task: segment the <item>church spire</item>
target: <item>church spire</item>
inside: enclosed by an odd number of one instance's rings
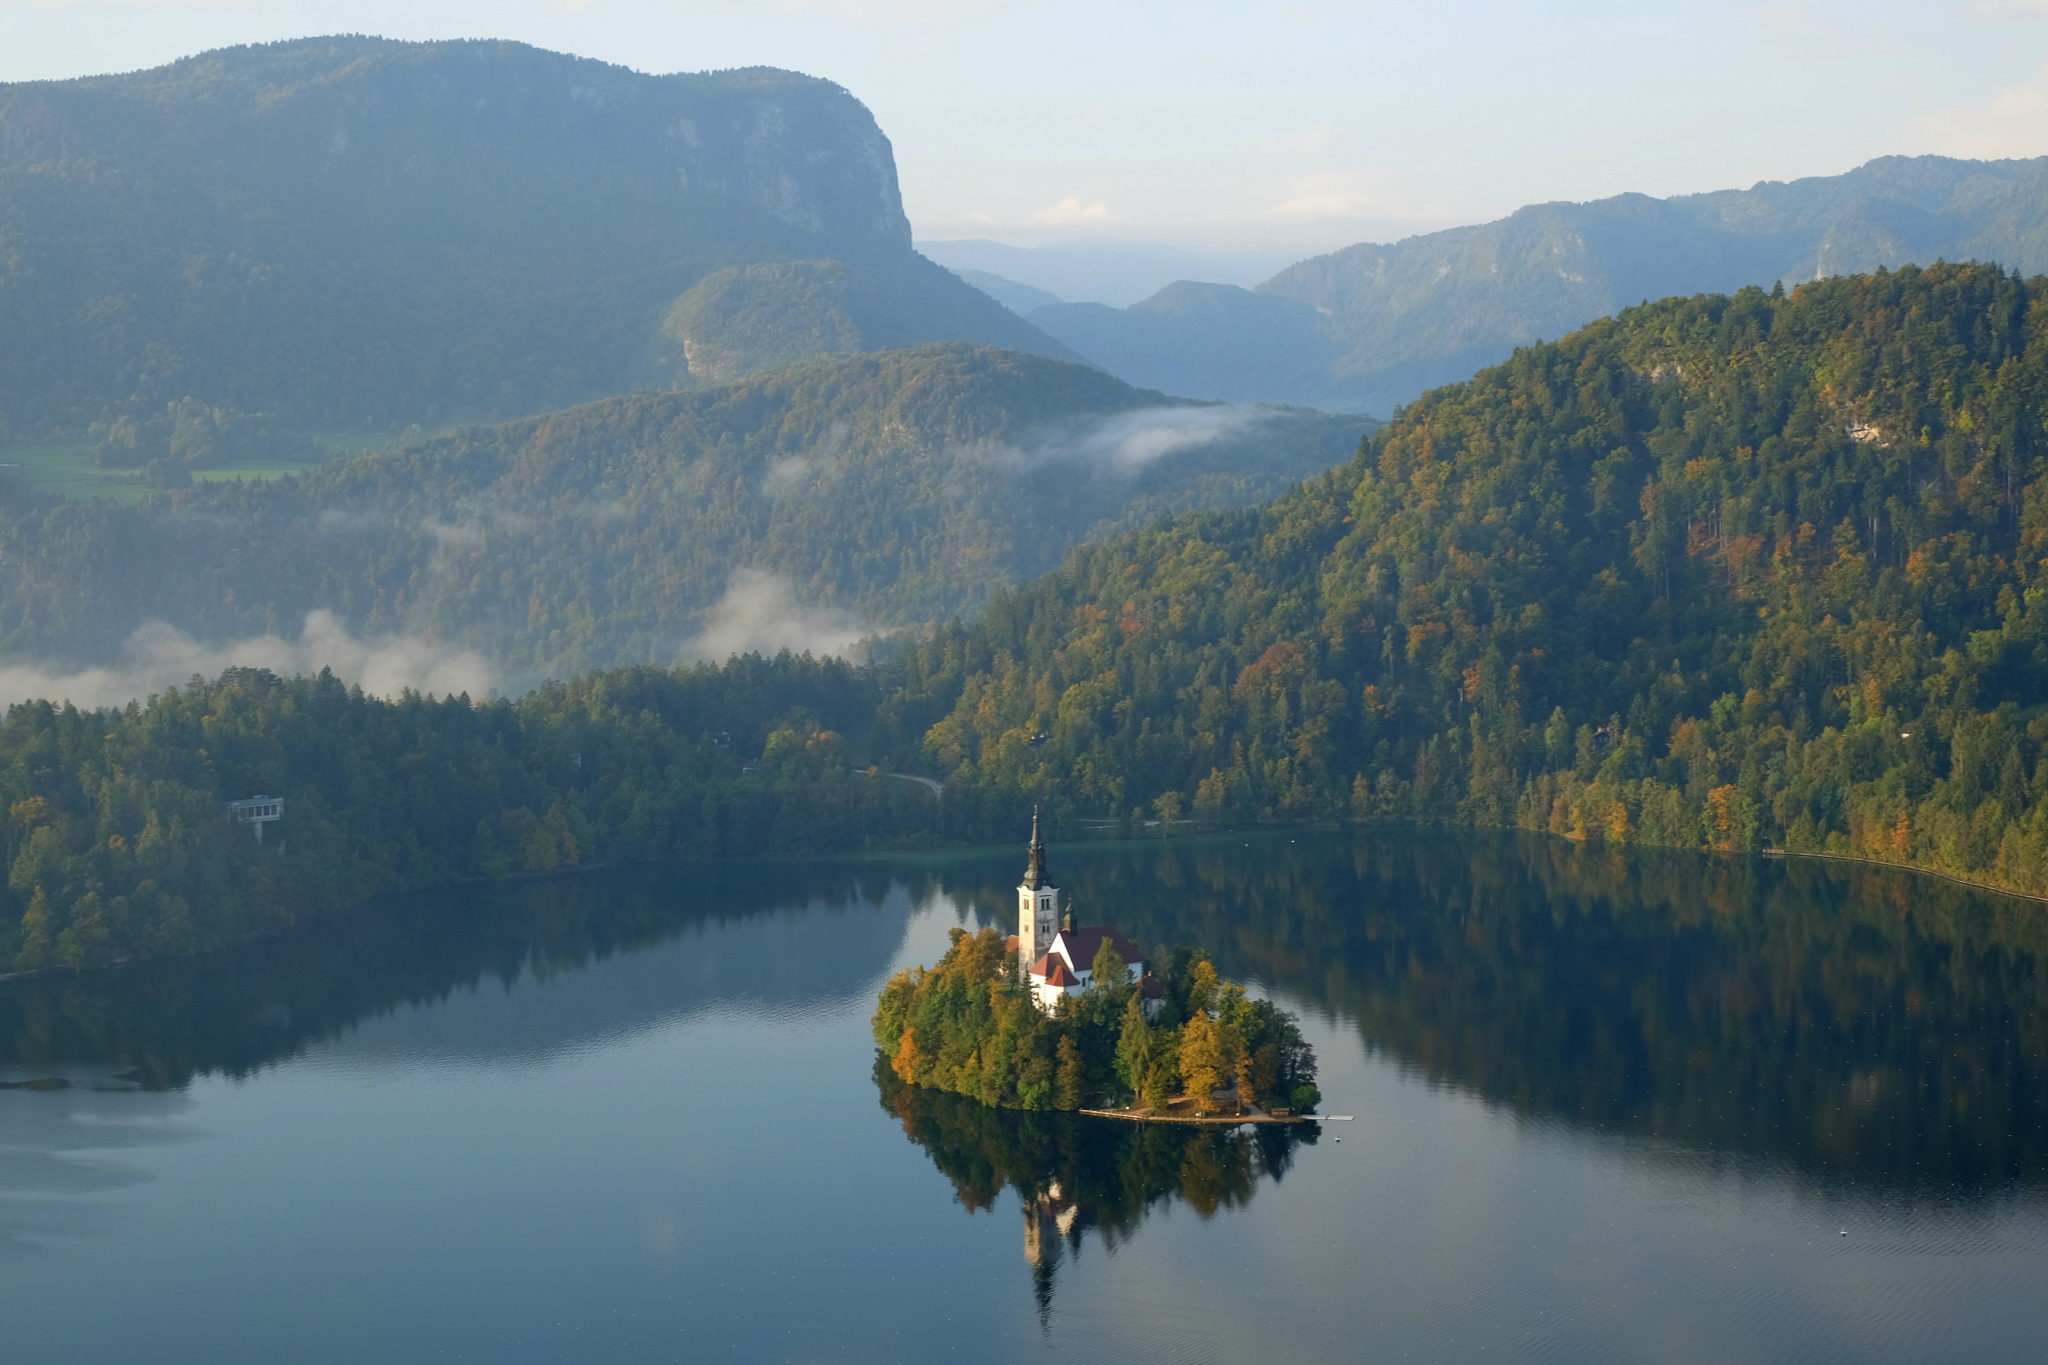
[[[1045,848],[1040,836],[1038,807],[1034,806],[1032,831],[1028,854],[1027,868],[1023,882],[1024,887],[1035,890],[1051,885],[1045,863]]]

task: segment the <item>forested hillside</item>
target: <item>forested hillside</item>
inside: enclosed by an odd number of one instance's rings
[[[505,42],[409,43],[336,36],[224,50],[131,74],[0,87],[0,442],[161,416],[181,400],[311,427],[395,429],[410,423],[518,415],[644,386],[728,379],[791,356],[958,339],[1072,358],[1067,350],[912,250],[889,142],[864,106],[833,83],[766,68],[661,77]],[[752,318],[703,307],[707,277],[714,295],[745,279]],[[788,335],[761,336],[760,314],[781,307],[797,313]]]
[[[1345,458],[1364,424],[1301,411],[1214,408],[1141,392],[1081,365],[958,345],[817,360],[720,388],[633,395],[331,464],[276,485],[206,485],[130,508],[0,497],[0,655],[80,666],[114,661],[137,626],[158,619],[212,643],[272,632],[291,639],[310,611],[329,610],[355,632],[398,632],[483,653],[515,681],[625,663],[673,662],[709,629],[699,653],[827,644],[976,611],[994,588],[1049,570],[1076,541],[1188,509],[1260,502]]]
[[[1077,551],[1055,575],[998,597],[979,623],[945,630],[911,660],[910,691],[890,702],[894,721],[962,791],[1027,792],[1069,811],[1191,813],[1210,820],[1349,817],[1528,827],[1577,837],[1733,849],[1780,846],[1903,861],[2025,890],[2048,891],[2048,461],[2048,288],[1985,266],[1951,266],[1648,305],[1417,401],[1344,467],[1263,509],[1200,516]]]
[[[1747,851],[1778,847],[1901,862],[2038,894],[2048,882],[2048,286],[1983,266],[1948,266],[1646,305],[1414,403],[1345,465],[1257,509],[1199,513],[1074,549],[1050,576],[996,594],[978,621],[943,626],[903,657],[863,668],[752,660],[677,674],[633,669],[496,703],[365,700],[328,678],[288,683],[247,671],[119,713],[18,706],[0,724],[0,785],[9,869],[0,949],[19,965],[95,962],[238,940],[387,888],[583,861],[998,834],[1034,799],[1059,819],[1346,820],[1521,827],[1580,839]],[[223,801],[257,793],[287,798],[288,847],[260,850],[223,817]],[[942,807],[912,785],[863,773],[921,759],[949,783]],[[436,458],[490,462],[494,448],[456,443]]]
[[[787,656],[680,673],[628,669],[542,689],[516,702],[369,698],[328,675],[284,681],[262,670],[237,670],[116,713],[30,703],[10,708],[0,729],[0,850],[9,871],[0,895],[0,972],[206,951],[280,932],[399,888],[675,856],[822,851],[926,835],[938,822],[924,788],[864,771],[857,751],[880,694],[874,676]],[[262,842],[224,816],[226,801],[259,795],[283,797],[284,813]]]
[[[1947,260],[1988,260],[2032,274],[2048,270],[2048,160],[1975,161],[1930,157],[1883,157],[1845,174],[1661,199],[1634,193],[1586,203],[1531,204],[1498,221],[1416,236],[1391,244],[1362,243],[1296,263],[1250,291],[1221,285],[1172,287],[1125,310],[1073,304],[1032,312],[1032,321],[1129,382],[1199,397],[1287,402],[1386,414],[1434,385],[1462,380],[1528,342],[1552,338],[1641,301]]]

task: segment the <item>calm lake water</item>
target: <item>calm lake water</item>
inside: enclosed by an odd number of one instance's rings
[[[851,1360],[1998,1361],[2048,1359],[2048,909],[1916,878],[1832,865],[1618,854],[1508,836],[1332,834],[1053,850],[1052,868],[1085,919],[1115,919],[1142,943],[1206,944],[1224,971],[1298,1012],[1322,1062],[1326,1112],[1356,1120],[1241,1137],[994,1111],[877,1082],[866,1018],[888,972],[937,957],[950,927],[1008,919],[1023,850],[947,860],[684,868],[413,899],[349,928],[230,958],[0,986],[0,1356],[11,1362]]]

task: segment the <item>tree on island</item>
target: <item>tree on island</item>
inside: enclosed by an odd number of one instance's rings
[[[1220,1086],[1224,1069],[1223,1047],[1216,1021],[1205,1012],[1197,1011],[1182,1026],[1178,1055],[1180,1072],[1185,1092],[1199,1114],[1212,1113],[1215,1107],[1214,1091]]]
[[[1054,1108],[1062,1110],[1077,1110],[1083,1106],[1084,1078],[1080,1051],[1072,1033],[1060,1035],[1056,1050],[1057,1058]]]
[[[1090,983],[1093,988],[1105,990],[1118,990],[1132,985],[1132,977],[1128,965],[1114,947],[1109,937],[1105,936],[1092,962]]]
[[[1146,1109],[1154,1113],[1164,1113],[1170,1106],[1176,1077],[1178,1073],[1176,1060],[1171,1053],[1160,1056],[1146,1073],[1143,1095]]]
[[[1158,1054],[1158,1047],[1150,1021],[1146,1017],[1142,1000],[1134,991],[1121,1014],[1116,1052],[1116,1073],[1126,1090],[1136,1097],[1143,1091]]]

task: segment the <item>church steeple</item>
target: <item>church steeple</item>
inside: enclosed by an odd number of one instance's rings
[[[1040,836],[1038,807],[1034,806],[1032,829],[1028,853],[1027,866],[1022,885],[1034,891],[1051,885],[1046,866],[1045,848]]]
[[[1048,949],[1059,930],[1060,892],[1052,882],[1046,866],[1046,852],[1040,833],[1038,812],[1035,807],[1026,871],[1018,889],[1018,952],[1026,968]]]

